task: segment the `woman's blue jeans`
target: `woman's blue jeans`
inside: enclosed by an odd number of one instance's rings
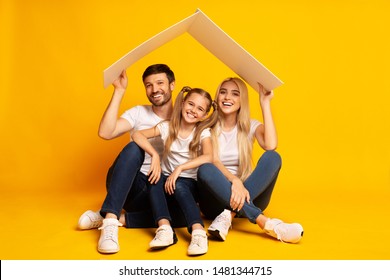
[[[281,166],[281,157],[277,152],[273,151],[264,152],[250,176],[245,180],[244,185],[249,192],[251,198],[250,203],[245,202],[243,207],[238,214],[247,217],[252,223],[256,223],[256,218],[265,210],[269,203]],[[213,219],[225,209],[233,210],[230,208],[231,188],[231,183],[215,165],[209,163],[199,166],[198,173],[199,202],[202,213],[209,219]]]
[[[109,170],[107,175],[106,184],[107,194],[102,206],[100,213],[103,217],[108,213],[113,213],[119,218],[122,209],[126,210],[125,211],[126,227],[131,228],[142,228],[155,227],[151,206],[149,200],[148,177],[140,171],[142,165],[144,160],[144,152],[135,142],[129,142],[123,149],[118,156]],[[186,224],[183,214],[177,204],[172,198],[168,200],[169,209],[172,213],[172,226],[177,227],[184,227]]]
[[[171,196],[165,192],[164,187],[166,180],[169,176],[162,175],[159,181],[154,185],[149,185],[150,189],[150,201],[152,206],[154,217],[156,224],[162,219],[166,219],[172,222],[170,212],[168,209],[168,204],[166,198],[173,197],[178,204],[182,211],[187,222],[187,228],[190,233],[192,232],[192,225],[199,223],[204,226],[201,216],[199,207],[197,203],[198,196],[197,191],[197,184],[196,180],[190,178],[178,177],[175,184],[175,188],[174,192]]]

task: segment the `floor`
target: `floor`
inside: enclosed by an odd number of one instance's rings
[[[186,260],[190,259],[213,260],[232,260],[236,259],[271,260],[390,260],[390,225],[388,217],[390,210],[390,195],[388,190],[375,193],[353,192],[349,190],[340,191],[337,195],[316,190],[312,192],[308,190],[299,193],[286,189],[275,190],[273,197],[265,213],[271,217],[277,217],[288,222],[298,222],[303,225],[305,232],[303,239],[297,244],[286,244],[269,237],[255,225],[242,218],[234,220],[232,228],[225,243],[209,239],[209,252],[203,256],[193,257],[185,256],[190,237],[185,228],[177,229],[179,243],[161,251],[152,252],[148,250],[148,243],[154,235],[154,229],[132,229],[120,228],[119,237],[121,250],[116,254],[104,255],[97,252],[96,247],[99,236],[99,230],[80,231],[76,227],[79,216],[87,209],[98,209],[104,195],[104,190],[97,191],[68,189],[60,186],[54,190],[28,191],[2,189],[0,210],[3,214],[0,236],[2,241],[0,259],[5,260],[157,260]],[[209,225],[210,221],[205,220],[205,224]]]

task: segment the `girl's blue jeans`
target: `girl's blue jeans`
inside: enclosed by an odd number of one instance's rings
[[[187,228],[190,233],[192,232],[192,225],[198,223],[204,226],[199,207],[197,203],[198,197],[196,180],[190,178],[178,177],[175,184],[175,188],[174,192],[171,196],[166,193],[164,189],[165,182],[168,177],[164,175],[162,175],[159,181],[154,185],[149,185],[150,191],[150,200],[153,211],[153,213],[156,224],[162,219],[166,219],[172,222],[171,213],[173,212],[169,210],[166,197],[173,197],[178,204],[185,217]]]

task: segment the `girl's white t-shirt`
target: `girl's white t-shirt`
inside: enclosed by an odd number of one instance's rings
[[[189,145],[193,138],[195,129],[194,129],[190,135],[185,139],[178,137],[172,144],[170,148],[170,153],[167,158],[167,159],[162,162],[162,170],[164,175],[168,176],[174,171],[176,167],[189,161],[190,157]],[[165,121],[158,124],[157,126],[160,131],[162,140],[165,144],[169,134],[169,121]],[[191,178],[196,180],[197,176],[197,168],[185,170],[181,172],[180,177]],[[208,128],[201,132],[200,142],[202,142],[204,138],[211,137],[210,129]],[[201,146],[198,147],[201,149]]]
[[[221,132],[218,136],[219,154],[219,158],[222,163],[233,175],[237,175],[238,171],[239,161],[239,154],[237,136],[238,133],[237,128],[237,124],[232,130],[227,132],[221,130]],[[261,124],[259,121],[252,119],[250,123],[250,129],[248,137],[252,140],[255,134],[257,127]]]
[[[163,120],[157,115],[153,111],[151,105],[140,105],[132,108],[124,112],[120,117],[125,119],[129,122],[132,127],[131,132],[130,130],[130,135],[135,131],[144,129],[148,129],[155,126]],[[163,142],[160,136],[158,136],[153,138],[147,139],[157,151],[161,157],[163,152],[164,146]],[[142,166],[140,170],[143,174],[147,175],[150,169],[151,160],[151,156],[147,153],[145,153],[145,158]]]

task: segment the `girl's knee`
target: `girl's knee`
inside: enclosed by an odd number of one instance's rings
[[[192,194],[191,193],[186,186],[180,185],[176,185],[176,186],[175,190],[173,194],[175,198],[180,200],[181,198],[185,198]]]

